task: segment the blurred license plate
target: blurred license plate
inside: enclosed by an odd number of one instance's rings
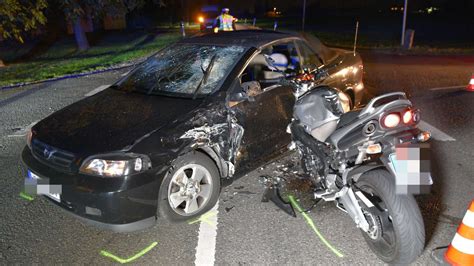
[[[62,202],[61,201],[60,193],[51,193],[52,187],[56,185],[42,184],[40,183],[43,178],[42,178],[34,173],[30,170],[28,170],[27,174],[27,178],[32,181],[29,182],[29,183],[36,186],[36,193],[44,195],[58,202]]]
[[[396,164],[397,166],[397,160],[396,153],[393,153],[389,155],[389,159],[391,163],[390,165],[394,173],[397,173]]]
[[[60,195],[59,193],[47,193],[49,194],[44,194],[48,197],[58,202],[61,202]]]

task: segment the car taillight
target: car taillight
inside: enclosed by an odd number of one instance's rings
[[[399,115],[395,113],[392,113],[387,115],[383,118],[382,122],[384,126],[384,127],[389,128],[393,128],[397,126],[400,122],[400,117]]]
[[[412,120],[413,115],[411,110],[407,110],[403,115],[403,123],[406,124],[410,123]]]

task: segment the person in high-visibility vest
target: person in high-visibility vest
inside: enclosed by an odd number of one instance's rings
[[[214,23],[214,31],[216,34],[219,30],[222,31],[231,31],[235,30],[235,23],[238,19],[229,14],[230,11],[229,8],[223,8],[222,11],[221,15],[217,17]]]

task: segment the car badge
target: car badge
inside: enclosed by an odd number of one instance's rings
[[[46,159],[50,159],[52,156],[56,151],[54,150],[48,150],[48,148],[45,148],[43,152],[43,154]]]

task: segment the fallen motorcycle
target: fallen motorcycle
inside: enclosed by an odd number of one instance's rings
[[[428,161],[426,154],[430,133],[416,128],[421,116],[403,92],[388,93],[374,98],[363,108],[349,111],[341,105],[341,91],[325,86],[320,86],[318,81],[324,78],[325,74],[314,71],[289,79],[297,99],[294,108],[293,120],[287,129],[292,136],[290,148],[298,152],[304,174],[296,177],[301,183],[310,184],[311,199],[316,203],[321,200],[335,202],[337,207],[350,216],[363,235],[370,249],[384,262],[396,264],[407,264],[413,262],[421,253],[424,247],[425,237],[424,223],[418,206],[412,194],[420,194],[433,183],[428,169],[425,169]],[[287,195],[283,195],[290,181],[284,178],[267,178],[263,181],[266,185],[264,201],[271,200],[288,213],[295,216],[292,206],[284,200]]]

